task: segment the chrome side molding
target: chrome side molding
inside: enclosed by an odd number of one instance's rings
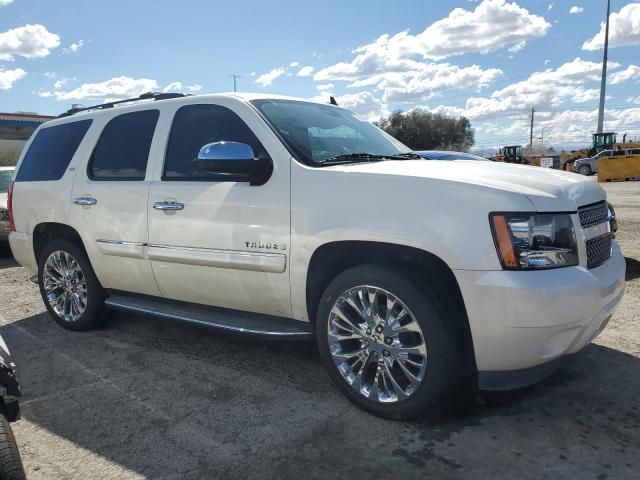
[[[141,242],[118,241],[116,240],[98,239],[96,242],[98,249],[102,254],[112,256],[118,256],[131,258],[146,259],[145,250],[146,244]]]
[[[150,244],[147,249],[148,258],[153,261],[215,267],[219,268],[254,271],[269,273],[284,273],[286,269],[286,255],[277,253],[270,253],[214,249]]]
[[[271,273],[284,273],[286,269],[286,254],[279,253],[216,249],[207,248],[151,244],[147,243],[104,239],[96,240],[99,251],[105,255],[144,259],[161,262],[230,269]]]

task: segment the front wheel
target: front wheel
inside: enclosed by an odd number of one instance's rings
[[[457,373],[460,362],[460,342],[456,341],[455,331],[447,321],[445,310],[427,288],[421,288],[400,273],[385,267],[370,265],[360,265],[342,272],[327,287],[321,299],[316,320],[316,335],[321,358],[332,379],[346,396],[359,407],[382,417],[395,419],[410,418],[423,413],[441,401],[450,388],[458,384]]]
[[[586,165],[583,165],[579,167],[578,172],[581,174],[586,176],[591,175],[591,170],[590,166]]]
[[[5,417],[0,412],[0,480],[24,480],[26,477],[17,445],[11,428]]]
[[[76,244],[67,240],[60,239],[49,242],[40,256],[38,276],[40,291],[47,310],[58,324],[67,329],[76,331],[92,329],[100,325],[108,317],[108,311],[104,305],[104,292],[83,249]]]

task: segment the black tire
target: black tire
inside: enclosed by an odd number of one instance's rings
[[[26,477],[17,445],[12,431],[10,425],[2,414],[0,414],[0,480],[24,480]]]
[[[591,175],[592,173],[591,167],[588,165],[581,165],[578,170],[578,174],[579,173],[586,176]]]
[[[104,323],[109,318],[111,311],[104,306],[105,293],[93,270],[84,250],[75,243],[62,239],[56,239],[47,244],[39,257],[38,281],[42,298],[47,309],[55,321],[65,329],[76,331],[82,331],[96,328]],[[52,307],[45,292],[44,283],[44,267],[50,255],[57,251],[62,251],[73,257],[81,268],[87,286],[87,297],[86,308],[80,317],[74,321],[67,321],[58,315]]]
[[[441,402],[452,389],[460,385],[463,343],[460,339],[443,306],[427,287],[420,287],[418,282],[395,270],[386,267],[374,265],[360,265],[348,269],[338,275],[326,288],[319,302],[315,326],[317,342],[321,358],[331,378],[349,400],[361,408],[378,416],[391,419],[407,419],[422,415]],[[329,315],[334,304],[344,291],[362,285],[369,285],[384,289],[398,298],[412,312],[422,331],[427,350],[428,361],[422,382],[408,398],[391,403],[382,403],[367,398],[349,385],[336,366],[329,349],[328,333]]]

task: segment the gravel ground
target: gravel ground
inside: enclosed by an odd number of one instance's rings
[[[640,198],[640,183],[614,183],[605,185],[618,214],[621,230],[618,237],[628,262],[626,298],[606,330],[567,366],[536,386],[514,392],[470,394],[453,399],[429,417],[417,422],[394,422],[382,420],[357,410],[330,384],[312,344],[271,343],[246,339],[141,316],[118,314],[104,330],[74,334],[57,327],[44,311],[36,286],[28,281],[28,273],[9,258],[0,258],[0,331],[13,351],[23,388],[22,419],[13,426],[29,479],[123,479],[152,478],[175,479],[218,478],[393,478],[552,478],[607,479],[640,478]]]

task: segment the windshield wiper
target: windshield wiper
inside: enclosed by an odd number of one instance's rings
[[[355,153],[336,156],[324,159],[317,164],[322,165],[329,165],[344,164],[358,162],[370,162],[386,160],[397,160],[418,159],[422,157],[414,153],[408,152],[394,155],[387,155],[364,153]]]

